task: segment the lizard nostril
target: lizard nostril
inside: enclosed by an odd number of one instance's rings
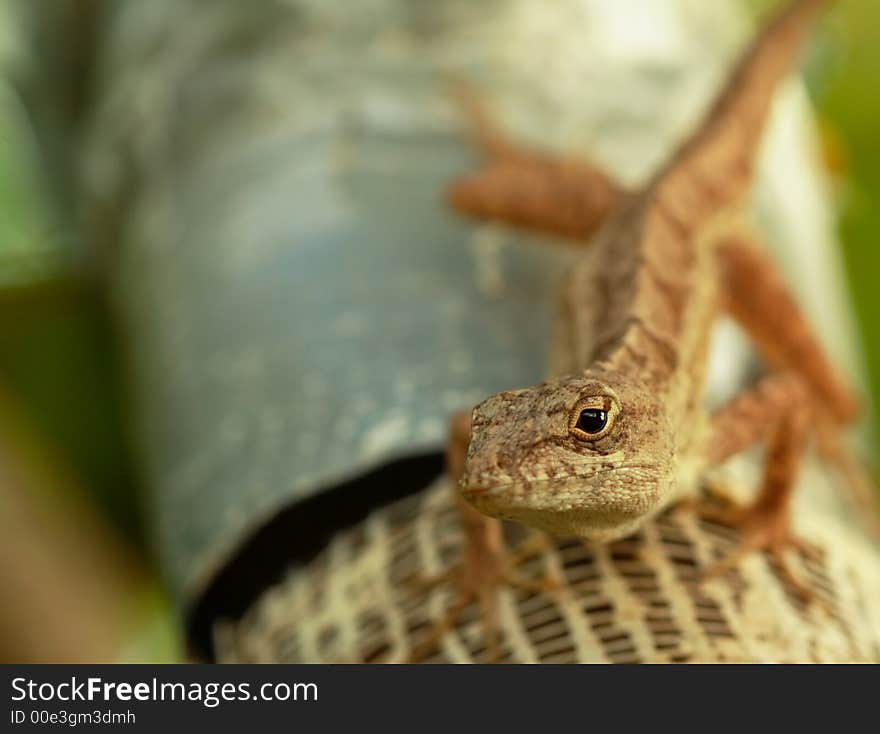
[[[502,471],[508,471],[514,464],[513,457],[507,454],[495,454],[494,461],[496,468]]]

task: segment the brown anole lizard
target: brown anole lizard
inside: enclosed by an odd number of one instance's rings
[[[764,476],[753,503],[702,512],[740,528],[741,548],[709,572],[718,575],[753,549],[775,556],[792,586],[806,596],[809,590],[788,570],[783,551],[803,545],[790,529],[790,499],[810,431],[817,431],[828,447],[837,446],[835,434],[857,415],[857,400],[832,366],[787,287],[746,223],[745,205],[761,135],[778,83],[789,71],[827,0],[794,0],[771,21],[748,48],[702,124],[642,189],[628,192],[588,162],[559,159],[510,143],[475,102],[470,105],[489,161],[485,169],[453,186],[450,200],[461,212],[590,242],[573,269],[561,295],[547,381],[530,388],[497,394],[453,421],[448,458],[451,476],[459,479],[459,503],[465,535],[464,559],[442,577],[456,584],[459,595],[426,644],[434,644],[470,602],[480,603],[490,648],[495,647],[493,618],[498,588],[504,584],[548,591],[553,583],[520,578],[515,558],[505,552],[496,518],[509,519],[552,534],[605,543],[632,533],[646,520],[678,499],[696,495],[706,470],[763,440],[767,445]],[[712,327],[724,310],[746,330],[773,371],[710,415],[702,400]]]

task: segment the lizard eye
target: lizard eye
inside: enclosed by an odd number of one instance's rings
[[[607,412],[603,410],[599,409],[588,408],[581,411],[575,427],[587,434],[596,434],[602,431],[605,427],[607,423]]]
[[[582,441],[594,441],[606,435],[610,429],[617,411],[612,399],[604,397],[594,397],[579,401],[574,407],[569,417],[569,432],[575,438]]]

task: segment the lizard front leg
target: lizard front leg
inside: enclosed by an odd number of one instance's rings
[[[853,392],[831,363],[802,310],[764,249],[755,243],[755,237],[739,229],[726,237],[719,247],[720,267],[726,309],[751,337],[763,357],[771,367],[798,374],[810,392],[806,399],[813,404],[813,423],[818,440],[817,445],[821,456],[839,471],[867,523],[876,534],[880,534],[880,513],[878,509],[876,486],[868,471],[846,445],[844,430],[858,414],[858,402]]]
[[[781,554],[790,546],[806,551],[807,547],[792,535],[790,527],[790,501],[809,432],[817,434],[824,457],[848,470],[849,487],[868,517],[876,517],[876,509],[863,477],[841,440],[843,430],[858,412],[857,400],[830,362],[803,313],[774,264],[748,233],[735,229],[718,246],[722,298],[727,312],[745,329],[770,367],[781,371],[760,381],[755,387],[738,396],[713,416],[708,458],[712,466],[764,439],[768,442],[765,472],[757,499],[747,507],[732,506],[723,510],[704,509],[701,514],[741,528],[744,536],[739,550],[708,573],[712,577],[732,568],[741,556],[753,549],[763,549],[776,557],[789,581],[805,598],[810,596],[808,589],[791,573]]]
[[[756,498],[752,503],[742,506],[730,502],[724,507],[700,506],[698,510],[701,517],[737,528],[742,535],[739,547],[730,555],[709,569],[703,577],[707,579],[719,576],[734,568],[741,558],[752,551],[763,550],[775,560],[791,587],[806,600],[810,600],[814,594],[790,569],[784,553],[791,548],[810,555],[812,549],[793,534],[791,523],[791,501],[810,428],[812,414],[808,391],[800,378],[791,374],[774,374],[760,380],[757,385],[739,395],[713,415],[710,435],[709,458],[712,463],[719,462],[761,440],[768,441],[763,478]]]
[[[419,662],[436,650],[442,638],[457,622],[468,606],[474,603],[478,605],[489,662],[498,662],[501,653],[498,636],[498,595],[501,589],[508,586],[536,593],[548,593],[557,588],[558,582],[550,577],[533,579],[520,575],[517,570],[521,563],[545,549],[547,545],[546,537],[537,532],[531,535],[513,553],[505,547],[500,521],[481,514],[463,500],[458,491],[458,481],[462,475],[470,436],[471,416],[469,412],[456,414],[451,421],[446,458],[463,538],[461,560],[434,578],[415,581],[419,587],[430,589],[449,583],[455,590],[455,598],[440,620],[435,623],[428,634],[411,656],[410,662]]]
[[[459,211],[473,217],[497,221],[523,228],[558,235],[584,244],[621,199],[622,191],[609,175],[587,161],[573,157],[553,156],[512,141],[501,129],[475,92],[469,88],[461,88],[459,95],[474,130],[477,143],[488,159],[481,170],[452,184],[448,193],[450,204]]]

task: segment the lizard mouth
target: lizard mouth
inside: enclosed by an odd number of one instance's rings
[[[632,464],[596,472],[588,476],[534,480],[503,479],[463,483],[460,491],[463,498],[484,514],[501,519],[508,519],[558,535],[580,537],[592,540],[603,540],[631,532],[640,520],[657,509],[667,492],[657,467],[646,464]]]
[[[611,491],[614,484],[644,485],[658,482],[660,478],[658,467],[653,464],[641,463],[621,465],[583,475],[556,476],[551,478],[529,479],[516,479],[504,476],[490,477],[482,476],[472,481],[464,478],[460,485],[462,495],[466,498],[482,496],[489,497],[553,496],[570,493],[580,495],[589,494],[606,489]]]

